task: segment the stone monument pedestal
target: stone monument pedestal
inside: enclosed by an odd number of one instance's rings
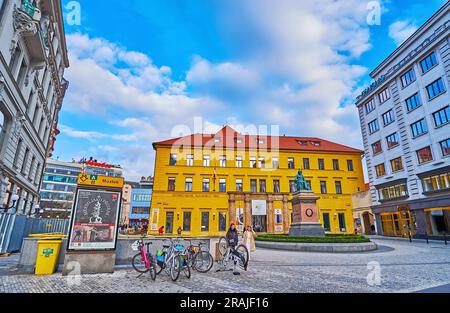
[[[289,232],[289,236],[295,236],[300,237],[304,236],[308,237],[324,237],[325,233],[322,225],[319,219],[319,212],[317,204],[317,200],[321,197],[316,196],[312,191],[300,191],[293,194],[292,204],[293,216],[293,221]]]

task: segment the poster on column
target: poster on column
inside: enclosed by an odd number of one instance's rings
[[[239,231],[243,231],[244,225],[244,212],[243,208],[236,208],[236,227]]]
[[[95,190],[79,189],[76,196],[76,201],[74,206],[71,232],[69,238],[69,250],[111,250],[115,249],[121,199],[121,192]]]
[[[275,209],[274,213],[275,215],[275,232],[282,232],[284,231],[283,224],[282,210],[280,209]]]

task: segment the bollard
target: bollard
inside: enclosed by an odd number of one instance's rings
[[[446,234],[444,232],[444,239],[445,245],[448,245],[447,240]]]
[[[429,237],[427,232],[426,237],[426,241],[428,245],[429,243]]]

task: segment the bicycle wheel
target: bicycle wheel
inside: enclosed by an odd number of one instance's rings
[[[225,256],[226,253],[228,248],[228,242],[226,238],[225,237],[221,237],[219,240],[218,244],[218,248],[220,253],[222,257]]]
[[[240,257],[239,264],[237,264],[245,270],[247,270],[248,261],[249,257],[249,253],[247,248],[243,245],[239,245],[236,249],[236,251],[239,255]]]
[[[149,258],[150,267],[149,272],[150,270],[150,276],[153,281],[156,279],[157,274],[156,263],[152,255],[150,255]]]
[[[142,258],[142,254],[141,253],[137,253],[132,259],[132,265],[135,270],[140,273],[146,273],[149,269],[146,268],[145,262]]]
[[[183,267],[183,269],[182,269],[185,275],[189,280],[191,276],[191,272],[190,267],[186,262],[185,265]]]
[[[171,263],[170,272],[171,279],[175,282],[179,277],[181,269],[181,263],[179,257],[175,255],[172,259]]]
[[[199,251],[195,256],[193,262],[194,266],[193,268],[197,271],[201,273],[207,273],[212,267],[214,262],[213,257],[209,252],[201,251]]]

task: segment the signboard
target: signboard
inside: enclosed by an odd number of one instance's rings
[[[124,178],[120,177],[114,177],[106,176],[94,175],[82,173],[83,174],[79,174],[78,179],[78,185],[84,186],[103,187],[118,188],[122,188],[124,185]]]
[[[280,209],[276,209],[274,210],[275,218],[275,232],[283,232],[284,229],[283,224],[282,210]]]
[[[236,208],[236,226],[239,231],[243,231],[244,225],[244,209],[242,208]]]
[[[255,216],[266,216],[267,214],[267,202],[264,200],[252,200],[252,215]]]
[[[155,231],[159,230],[158,229],[159,211],[159,209],[158,208],[154,208],[153,210],[152,208],[152,215],[150,225],[150,230]]]
[[[121,196],[121,191],[115,191],[93,190],[78,188],[73,213],[71,231],[69,235],[69,239],[68,250],[114,250],[116,245],[117,228],[119,219]]]

